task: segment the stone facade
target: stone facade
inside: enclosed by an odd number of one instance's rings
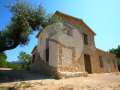
[[[38,41],[38,45],[34,48],[32,52],[33,56],[33,63],[31,67],[32,70],[34,71],[38,71],[42,73],[46,72],[50,73],[52,68],[49,67],[52,67],[56,70],[54,71],[63,72],[82,72],[93,73],[112,72],[117,72],[118,70],[117,64],[116,63],[116,59],[115,55],[112,54],[101,50],[96,48],[95,44],[94,37],[96,34],[81,20],[71,16],[64,14],[60,12],[56,12],[55,15],[57,15],[63,18],[64,20],[64,22],[55,23],[51,25],[49,25],[41,32],[37,35]]]

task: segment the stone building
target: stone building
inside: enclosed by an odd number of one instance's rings
[[[34,48],[32,52],[33,56],[33,61],[31,68],[34,71],[38,71],[42,73],[50,73],[51,67],[54,67],[56,71],[61,72],[79,72],[96,73],[115,72],[119,71],[118,70],[116,59],[115,55],[112,54],[96,48],[94,38],[96,34],[80,19],[76,18],[71,16],[57,11],[55,14],[56,15],[60,17],[65,21],[63,22],[55,23],[51,25],[49,25],[41,32],[37,35],[38,41],[38,45]]]

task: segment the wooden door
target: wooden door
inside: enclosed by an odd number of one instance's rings
[[[91,64],[90,55],[86,54],[84,56],[84,60],[85,68],[86,72],[91,73],[92,73],[91,66]]]

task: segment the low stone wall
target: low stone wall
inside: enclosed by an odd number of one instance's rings
[[[34,62],[36,63],[32,64],[31,69],[32,72],[35,72],[43,74],[50,76],[54,73],[58,72],[56,71],[58,70],[54,67],[49,66],[49,65],[42,60],[38,60],[38,62]]]
[[[79,65],[68,65],[70,66],[59,65],[58,67],[58,71],[69,72],[84,72],[81,68],[81,66]]]
[[[80,72],[81,70],[80,71],[80,66],[71,66],[67,67],[69,66],[64,66],[54,67],[50,66],[43,61],[44,60],[39,60],[39,62],[38,62],[33,65],[32,64],[31,71],[34,72],[35,72],[50,76],[50,77],[58,79],[63,78],[78,77],[83,76],[87,76],[87,73],[85,72]]]

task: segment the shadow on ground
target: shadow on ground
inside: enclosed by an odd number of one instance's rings
[[[19,81],[33,80],[39,80],[46,79],[50,79],[50,77],[48,76],[43,75],[38,73],[34,73],[29,71],[17,70],[0,70],[0,83],[12,82]]]

